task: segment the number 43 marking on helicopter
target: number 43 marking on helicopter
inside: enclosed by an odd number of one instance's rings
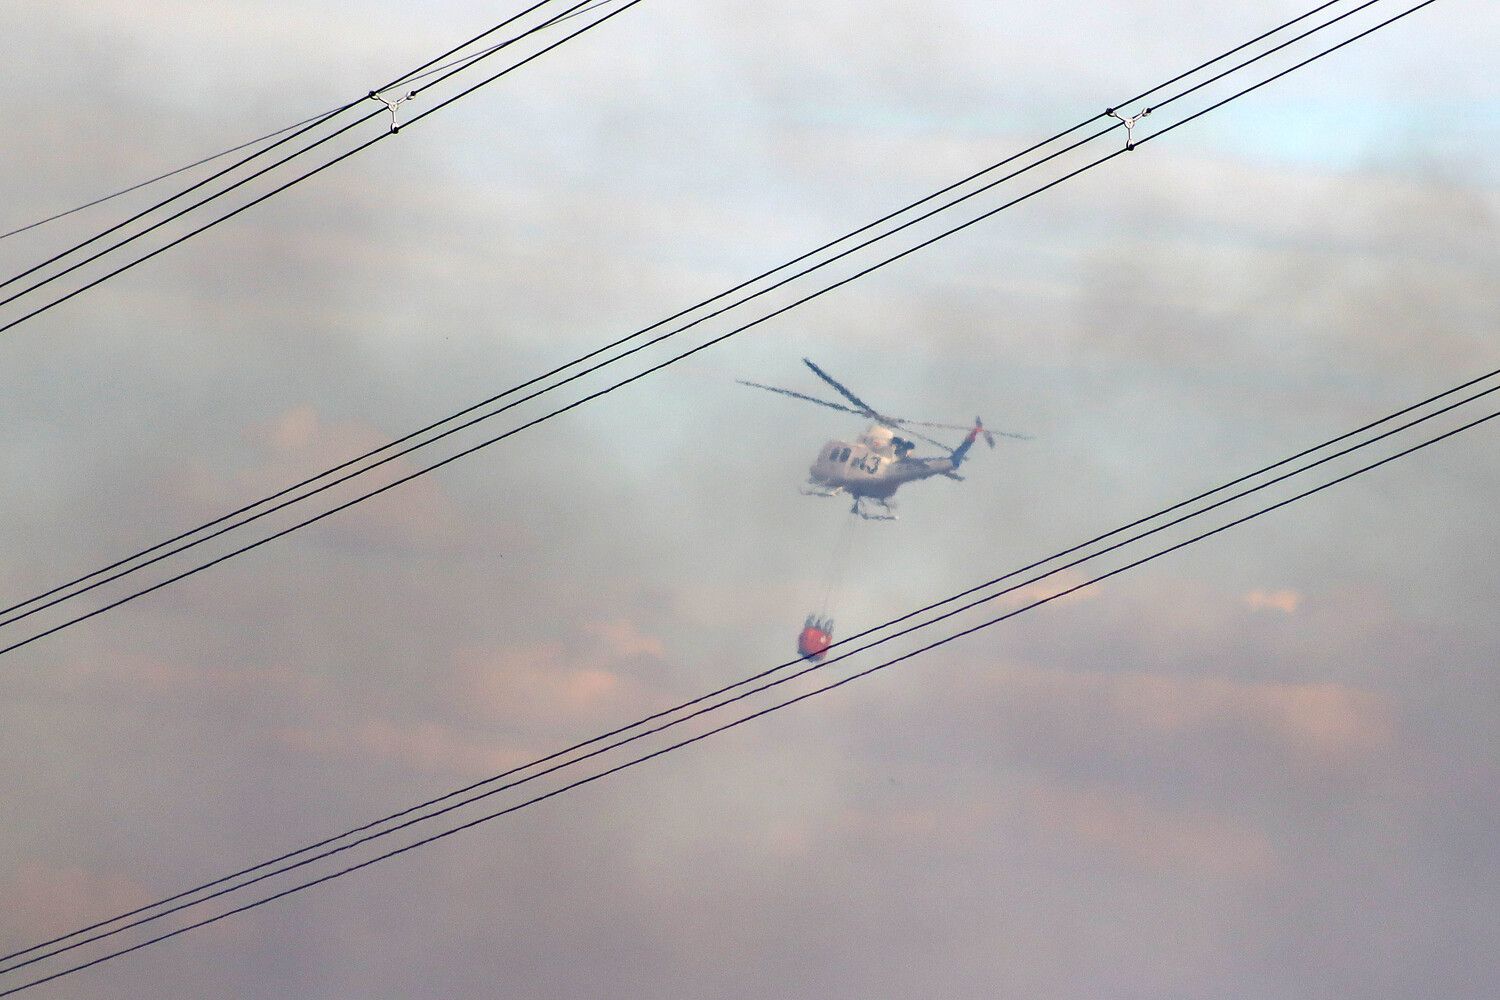
[[[809,488],[803,488],[804,494],[822,496],[849,495],[854,499],[850,512],[868,520],[895,520],[892,497],[902,484],[937,476],[963,481],[957,472],[974,441],[982,435],[992,449],[995,435],[1028,440],[1028,435],[986,429],[977,416],[973,425],[945,424],[887,416],[875,410],[809,359],[803,358],[804,364],[851,405],[842,405],[783,388],[740,380],[739,384],[766,390],[871,420],[872,424],[856,442],[830,441],[822,448],[810,469]],[[910,428],[914,427],[960,430],[969,432],[957,447],[951,448]],[[946,455],[923,457],[912,455],[916,442],[898,435],[898,431],[943,449]],[[871,513],[866,504],[877,504],[884,513]]]

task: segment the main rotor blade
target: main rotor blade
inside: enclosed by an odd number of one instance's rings
[[[967,432],[973,428],[972,424],[964,425],[910,420],[906,418],[889,418],[903,425],[909,425],[963,431]],[[996,435],[1022,440],[1034,440],[1033,436],[1025,434],[996,430],[985,425],[984,431]]]
[[[911,430],[903,425],[899,428],[905,433],[911,436],[933,445],[947,452],[951,453],[954,449],[953,447],[922,434]]]
[[[808,367],[820,378],[830,385],[841,395],[855,406],[862,415],[885,422],[889,422],[889,418],[884,417],[809,359],[803,358],[804,364]]]
[[[740,384],[765,390],[802,400],[842,412],[863,416],[867,415],[861,411],[806,395],[792,390],[741,380],[735,380]]]

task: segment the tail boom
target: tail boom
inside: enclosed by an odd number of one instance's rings
[[[981,420],[976,416],[975,424],[961,444],[952,451],[950,458],[955,470],[961,465],[969,450],[981,434],[985,433]]]

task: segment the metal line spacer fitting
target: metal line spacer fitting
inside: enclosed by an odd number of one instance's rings
[[[380,93],[372,90],[367,97],[384,105],[391,114],[390,133],[394,134],[398,132],[400,127],[397,123],[397,108],[402,104],[416,97],[416,91],[409,91],[405,95],[394,100],[387,98]]]
[[[1136,145],[1133,140],[1133,129],[1139,121],[1152,113],[1153,108],[1147,107],[1136,115],[1129,117],[1122,115],[1114,108],[1106,108],[1106,115],[1120,120],[1125,126],[1127,130],[1126,150],[1133,150]]]

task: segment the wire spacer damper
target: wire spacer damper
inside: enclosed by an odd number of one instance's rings
[[[1124,124],[1127,130],[1126,144],[1125,149],[1129,151],[1134,150],[1136,144],[1133,140],[1133,130],[1137,122],[1144,118],[1152,113],[1153,108],[1147,107],[1135,116],[1127,117],[1121,114],[1115,108],[1107,108],[1105,114],[1116,118]]]
[[[398,133],[400,127],[397,123],[397,108],[402,104],[416,97],[416,91],[409,91],[405,95],[394,100],[387,98],[380,93],[372,90],[367,97],[384,105],[390,113],[391,117],[390,128],[390,134]]]

